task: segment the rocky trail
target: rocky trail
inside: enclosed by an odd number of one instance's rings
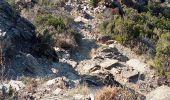
[[[155,74],[154,70],[151,70],[147,64],[144,56],[140,56],[136,54],[131,50],[123,46],[116,41],[111,39],[107,36],[103,36],[96,31],[98,26],[102,21],[98,19],[95,15],[96,11],[102,9],[104,12],[106,8],[100,6],[94,10],[87,1],[83,0],[80,2],[67,2],[64,9],[71,8],[73,9],[69,10],[71,15],[73,15],[75,23],[71,26],[75,29],[82,35],[82,39],[79,44],[79,47],[71,51],[67,51],[59,48],[55,48],[58,55],[60,59],[58,63],[53,63],[55,62],[49,63],[42,60],[38,60],[34,59],[31,55],[26,55],[27,59],[29,57],[29,61],[30,63],[34,62],[34,65],[39,68],[38,71],[41,75],[37,75],[35,80],[33,82],[33,90],[31,87],[31,92],[25,91],[21,89],[25,87],[30,90],[29,86],[24,86],[26,85],[20,83],[20,81],[11,81],[10,84],[5,85],[11,85],[15,88],[20,89],[23,96],[27,98],[36,98],[42,100],[94,100],[95,92],[102,87],[110,85],[113,86],[118,86],[122,87],[127,88],[135,94],[139,96],[139,100],[145,100],[145,96],[154,89],[158,87],[157,82],[158,78]],[[87,85],[90,89],[84,89],[83,85]],[[45,76],[48,78],[42,81],[40,77],[44,77]],[[34,82],[36,84],[34,87]]]
[[[97,34],[93,34],[99,24],[97,21],[99,19],[95,18],[93,10],[88,10],[91,8],[90,7],[87,2],[84,2],[80,4],[75,4],[73,3],[69,6],[73,6],[78,5],[87,10],[80,13],[76,11],[77,15],[75,17],[75,25],[73,26],[78,32],[82,34],[82,39],[78,48],[71,53],[70,58],[68,58],[60,60],[61,62],[65,62],[73,67],[76,71],[76,73],[72,71],[70,73],[69,77],[67,77],[69,81],[70,80],[75,79],[74,84],[74,86],[76,82],[80,83],[87,84],[91,87],[91,92],[94,96],[95,92],[93,92],[98,90],[96,89],[106,85],[119,86],[120,86],[129,88],[137,94],[144,95],[140,98],[147,95],[146,94],[158,86],[156,84],[157,80],[154,71],[150,70],[148,65],[143,61],[146,60],[142,57],[137,55],[132,51],[113,40],[107,40],[108,43],[102,43],[98,42],[98,40],[107,38],[107,37]],[[84,98],[90,98],[89,94],[87,95],[79,94],[75,94],[74,97],[69,97],[67,93],[61,95],[58,91],[62,91],[56,89],[57,93],[61,96],[48,97],[50,96],[45,96],[43,100],[47,99],[53,100],[54,98],[57,100],[81,100]],[[71,15],[75,13],[76,9],[72,9]],[[84,17],[88,15],[89,17],[90,15],[90,19]],[[57,78],[52,80],[58,80],[58,78]],[[91,97],[91,100],[93,100],[93,97]]]

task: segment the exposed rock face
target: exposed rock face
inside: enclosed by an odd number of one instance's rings
[[[20,16],[20,14],[16,11],[4,0],[0,0],[0,43],[3,53],[3,57],[5,57],[5,62],[7,66],[10,66],[10,68],[8,68],[10,76],[12,75],[13,76],[20,74],[24,74],[25,70],[26,71],[30,73],[40,73],[42,72],[39,70],[36,72],[35,71],[37,68],[38,70],[40,65],[41,66],[38,61],[37,58],[33,57],[38,54],[40,54],[33,51],[33,50],[38,40],[36,36],[35,29],[34,25],[28,21],[24,18]],[[54,55],[56,54],[54,53],[56,52],[52,53],[51,49],[46,48],[51,52],[46,55],[50,56],[49,58],[53,56],[58,57]],[[9,63],[10,60],[10,65]]]
[[[25,19],[21,17],[20,16],[17,12],[13,10],[11,6],[6,2],[3,0],[1,0],[0,3],[1,7],[0,5],[0,30],[2,30],[2,32],[6,32],[5,38],[7,38],[13,41],[19,41],[17,42],[24,40],[30,40],[34,38],[35,38],[35,27],[29,22]]]
[[[34,43],[32,42],[35,42],[36,38],[35,32],[35,28],[33,24],[32,24],[28,21],[20,16],[19,13],[14,10],[5,0],[1,0],[0,3],[0,33],[4,33],[0,35],[0,40],[2,48],[3,54],[6,58],[6,62],[9,63],[8,60],[9,58],[11,63],[12,61],[13,63],[13,59],[20,51],[30,53],[29,47],[30,48]],[[11,64],[12,66],[16,66],[12,63]],[[20,63],[21,65],[21,62]]]

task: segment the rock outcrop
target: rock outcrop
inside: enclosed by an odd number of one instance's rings
[[[31,23],[26,19],[20,16],[20,14],[9,5],[5,0],[1,0],[0,3],[0,45],[2,52],[3,55],[1,55],[3,59],[5,58],[5,60],[3,60],[3,62],[6,67],[9,66],[11,66],[8,68],[9,76],[18,76],[20,73],[20,75],[25,74],[25,72],[33,73],[37,74],[42,72],[39,70],[40,66],[42,66],[38,61],[36,57],[39,53],[36,53],[34,50],[39,42],[36,36],[35,28],[33,24]],[[46,56],[53,59],[54,58],[58,59],[56,55],[55,57],[55,51],[50,49],[49,50],[50,54],[49,52]]]
[[[34,38],[35,38],[35,27],[30,22],[25,19],[21,17],[20,17],[19,13],[16,12],[8,3],[3,0],[1,0],[0,3],[1,7],[0,5],[0,29],[2,32],[6,32],[5,37],[5,39],[8,39],[15,42],[17,41],[18,42],[22,42],[22,40],[26,41],[31,40]]]

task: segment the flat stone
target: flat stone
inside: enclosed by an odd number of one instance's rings
[[[127,71],[123,72],[123,77],[127,79],[129,79],[137,75],[138,75],[138,71],[134,70],[132,71]]]
[[[84,18],[80,16],[79,16],[73,20],[76,22],[81,22],[88,23],[89,20]]]
[[[146,100],[170,100],[170,87],[166,86],[163,86],[159,87],[152,91],[146,95]]]
[[[117,61],[119,60],[111,59],[105,59],[104,62],[103,62],[99,65],[103,68],[107,68],[106,69],[119,62]]]
[[[101,67],[96,64],[88,64],[90,65],[85,65],[84,67],[84,71],[87,72],[91,72],[95,71],[97,67]]]
[[[135,70],[140,71],[138,72],[142,73],[146,72],[146,70],[147,65],[146,64],[142,62],[137,59],[131,59],[125,63],[127,64],[127,65],[131,67]]]

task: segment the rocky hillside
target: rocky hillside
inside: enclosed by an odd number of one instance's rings
[[[124,15],[124,20],[118,15],[112,15],[112,8],[107,8],[102,1],[90,0],[90,2],[87,0],[58,0],[54,1],[38,0],[23,0],[7,1],[14,7],[11,7],[6,1],[2,0],[0,2],[0,37],[1,41],[0,56],[1,78],[0,93],[0,99],[4,100],[8,99],[21,100],[87,100],[163,100],[169,100],[170,91],[169,87],[170,83],[165,74],[160,78],[156,70],[152,68],[147,56],[144,54],[139,55],[128,45],[129,41],[122,42],[121,32],[128,34],[131,32],[140,32],[134,30],[131,17],[128,17],[131,13]],[[147,0],[142,1],[138,0],[136,2],[128,0],[122,0],[123,5],[128,7],[126,12],[131,8],[139,10],[139,12],[145,11],[145,7],[148,3]],[[159,45],[165,47],[169,46],[161,44],[163,41],[159,39]],[[161,39],[165,39],[168,44],[166,36],[161,36]],[[110,21],[105,25],[105,21]],[[100,27],[106,25],[104,29]],[[125,25],[130,25],[127,27],[122,27]],[[126,31],[128,27],[130,31]],[[162,48],[158,50],[161,52]],[[121,27],[113,26],[117,25]]]

